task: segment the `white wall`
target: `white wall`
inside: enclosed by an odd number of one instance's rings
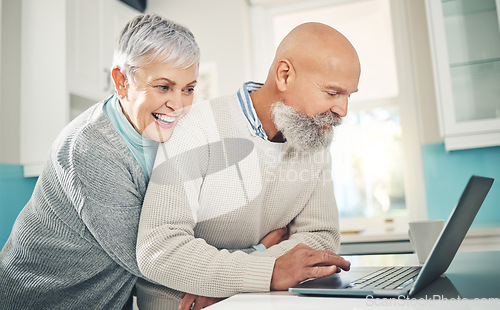
[[[426,15],[425,0],[407,1],[409,21],[408,20],[409,27],[408,31],[411,37],[410,43],[411,47],[415,70],[413,75],[416,89],[416,100],[419,104],[419,124],[421,144],[429,144],[440,143],[443,141],[440,135],[437,111],[432,64]]]
[[[251,37],[249,7],[249,1],[243,0],[219,0],[215,1],[197,0],[169,1],[159,0],[148,0],[148,12],[154,12],[185,25],[193,31],[200,46],[202,54],[202,62],[215,62],[217,66],[217,75],[218,95],[233,93],[244,81],[255,79],[252,72]],[[433,77],[424,0],[407,1],[410,19],[408,31],[412,37],[410,41],[415,70],[413,74],[415,81],[415,92],[418,113],[419,130],[420,144],[442,143],[439,131]],[[260,4],[284,1],[265,0],[259,1],[254,0],[250,2]],[[265,67],[267,73],[267,67],[271,64],[259,64]]]
[[[2,63],[1,59],[2,51],[2,22],[1,24],[2,16],[2,8],[3,0],[0,0],[0,72],[2,72]],[[0,95],[2,92],[2,78],[0,73]],[[0,127],[0,140],[1,142],[2,133],[3,131],[1,125]],[[1,98],[0,99],[0,116],[2,112]],[[1,154],[0,157],[1,159]]]
[[[219,0],[215,1],[197,0],[169,1],[159,0],[148,0],[147,13],[155,13],[179,23],[189,28],[194,34],[201,50],[201,62],[206,64],[214,62],[216,66],[217,78],[217,95],[223,95],[235,93],[242,83],[250,79],[251,68],[250,63],[250,42],[249,18],[247,0]]]
[[[149,0],[147,10],[176,21],[190,28],[196,37],[202,51],[202,63],[208,64],[215,63],[217,76],[216,87],[216,95],[223,95],[233,93],[246,81],[255,79],[252,72],[252,50],[248,0],[219,0],[215,1],[199,0],[168,1],[162,0]],[[0,39],[1,43],[0,64],[1,68],[0,113],[0,163],[16,163],[19,158],[19,130],[11,130],[19,124],[20,66],[20,0],[1,0]],[[415,75],[417,82],[416,88],[419,114],[421,144],[438,143],[442,141],[439,133],[427,29],[424,0],[407,1],[410,8],[410,28],[413,56],[416,70]],[[267,68],[271,64],[259,64]]]
[[[18,163],[20,151],[19,132],[19,127],[20,77],[20,57],[21,1],[17,0],[1,0],[0,29],[1,52],[0,55],[0,125],[0,163]]]

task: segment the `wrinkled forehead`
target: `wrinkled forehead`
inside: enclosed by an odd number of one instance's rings
[[[334,90],[344,92],[350,94],[357,91],[360,74],[360,66],[357,58],[341,58],[324,56],[326,57],[313,57],[303,58],[303,61],[298,61],[294,67],[298,78],[304,78],[322,88],[329,90]]]

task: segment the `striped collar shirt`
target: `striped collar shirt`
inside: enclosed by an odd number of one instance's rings
[[[252,136],[258,136],[264,140],[268,140],[268,136],[265,132],[254,108],[249,94],[260,89],[264,84],[250,81],[243,84],[243,86],[239,89],[237,94],[240,105],[245,116],[248,122],[248,128]]]

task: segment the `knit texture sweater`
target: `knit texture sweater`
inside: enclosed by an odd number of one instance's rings
[[[120,309],[126,304],[138,276],[142,276],[135,260],[136,237],[140,212],[147,184],[143,171],[131,154],[123,140],[118,134],[103,111],[103,103],[98,103],[66,126],[53,145],[47,162],[38,180],[31,198],[16,220],[11,235],[0,253],[0,309]]]
[[[247,121],[238,102],[236,94],[195,104],[187,115],[177,124],[176,131],[170,140],[160,145],[143,206],[138,233],[137,256],[139,267],[145,276],[171,289],[204,296],[225,297],[242,292],[258,292],[269,291],[275,260],[299,243],[304,243],[315,249],[329,249],[337,252],[339,245],[338,214],[333,192],[331,176],[331,159],[328,149],[307,153],[297,153],[286,143],[275,143],[250,135]],[[256,244],[270,231],[289,225],[292,234],[290,239],[263,251],[255,251],[249,254],[235,249],[244,249]]]

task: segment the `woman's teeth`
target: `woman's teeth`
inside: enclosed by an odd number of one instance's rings
[[[175,117],[171,117],[164,114],[161,114],[153,113],[153,116],[158,120],[163,123],[168,124],[172,123],[174,122],[176,118]]]

